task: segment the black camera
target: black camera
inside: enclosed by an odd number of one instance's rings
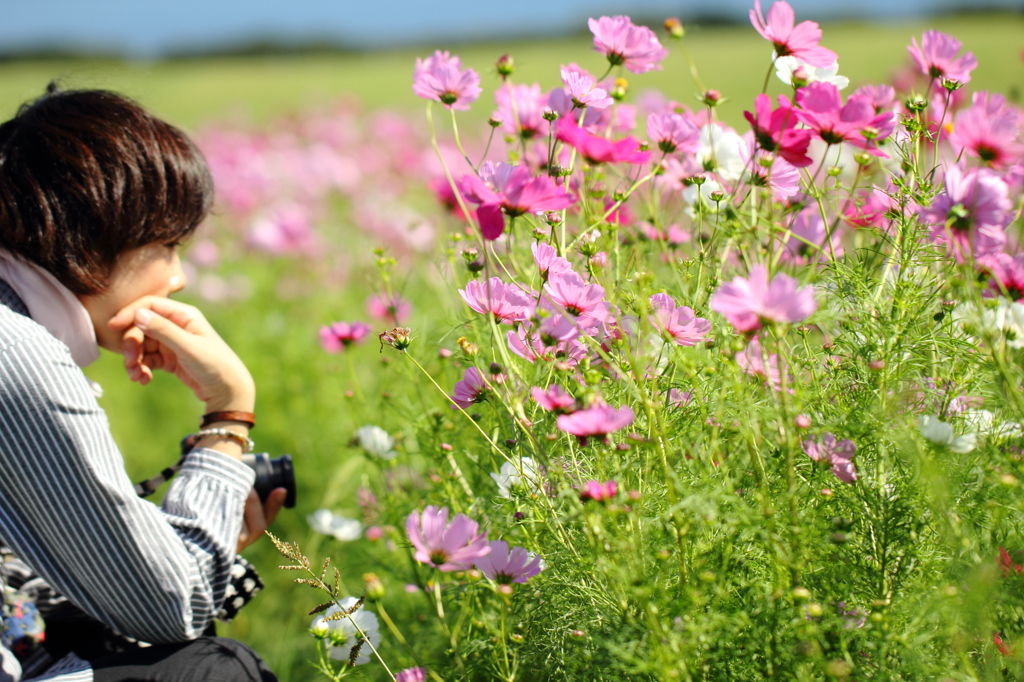
[[[295,507],[297,494],[292,458],[288,453],[272,459],[268,453],[251,453],[243,456],[241,461],[255,471],[256,475],[254,488],[262,502],[266,502],[269,495],[275,488],[286,488],[287,494],[284,503],[284,507],[291,508]]]

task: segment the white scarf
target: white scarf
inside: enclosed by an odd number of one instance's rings
[[[0,280],[5,281],[25,304],[32,319],[47,329],[49,333],[67,345],[76,364],[82,368],[99,358],[99,349],[94,326],[88,312],[76,296],[51,274],[33,263],[18,258],[0,247]]]

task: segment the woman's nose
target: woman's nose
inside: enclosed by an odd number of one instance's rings
[[[169,283],[170,293],[174,293],[180,291],[185,288],[187,284],[187,280],[179,255],[175,252]]]

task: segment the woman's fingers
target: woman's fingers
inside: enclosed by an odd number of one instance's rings
[[[276,488],[270,494],[263,508],[266,525],[267,526],[273,523],[281,509],[287,497],[287,489],[283,488]]]
[[[263,507],[255,490],[251,490],[245,502],[244,516],[242,529],[238,539],[237,551],[240,552],[255,541],[263,532],[266,528]]]
[[[209,324],[198,309],[193,306],[170,299],[156,296],[146,296],[132,302],[112,317],[108,324],[113,330],[124,330],[136,323],[135,319],[139,310],[149,310],[171,321],[178,326],[195,334],[205,335],[213,331]]]
[[[178,355],[189,355],[194,344],[194,335],[160,314],[146,308],[140,308],[136,310],[134,320],[135,326],[142,330],[147,337],[165,345]]]

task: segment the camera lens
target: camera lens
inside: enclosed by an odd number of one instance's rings
[[[290,509],[295,506],[297,493],[291,456],[287,454],[272,459],[267,453],[254,453],[242,456],[242,462],[254,470],[256,474],[254,487],[261,501],[265,502],[272,491],[277,488],[285,488],[288,492],[283,506]]]

